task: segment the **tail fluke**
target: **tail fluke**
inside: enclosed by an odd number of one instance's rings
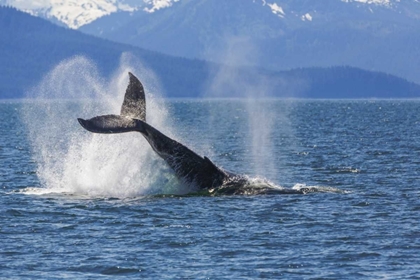
[[[115,133],[121,133],[135,131],[141,132],[144,128],[144,123],[146,119],[146,106],[144,88],[140,81],[131,73],[129,73],[130,80],[127,88],[122,106],[120,115],[107,115],[99,116],[86,120],[78,118],[79,123],[87,130],[91,132],[108,134]]]
[[[143,86],[139,80],[133,74],[129,72],[129,84],[126,91],[123,103],[121,109],[121,116],[137,119],[144,121],[146,121],[146,108],[145,95]]]
[[[141,123],[133,119],[121,116],[115,115],[102,115],[104,116],[99,116],[86,120],[78,118],[78,120],[82,127],[91,132],[98,133],[108,134],[115,133],[120,133],[136,131],[141,131],[139,126]]]

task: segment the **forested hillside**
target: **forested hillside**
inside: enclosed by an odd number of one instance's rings
[[[27,89],[37,84],[44,75],[62,60],[78,55],[83,55],[95,62],[101,74],[106,77],[117,68],[122,53],[129,52],[158,76],[166,97],[223,97],[242,96],[242,89],[255,88],[265,91],[255,96],[330,98],[377,98],[420,97],[420,87],[403,79],[382,73],[366,71],[350,67],[312,68],[277,72],[261,69],[228,67],[221,64],[208,63],[204,61],[173,57],[126,45],[116,43],[57,26],[47,21],[7,7],[0,7],[0,98],[22,98]]]
[[[141,59],[143,63],[155,71],[159,77],[165,77],[164,84],[182,86],[181,81],[187,78],[203,80],[206,74],[203,70],[206,66],[204,62],[172,57],[113,42],[87,35],[77,31],[57,26],[47,21],[16,10],[15,8],[0,7],[0,98],[21,98],[25,90],[38,82],[46,72],[61,61],[76,55],[84,55],[96,63],[102,75],[107,76],[117,68],[122,52],[128,52]],[[194,87],[190,89],[194,91]]]
[[[253,48],[257,54],[250,60],[241,60],[242,65],[247,63],[274,70],[285,70],[301,67],[330,67],[340,65],[347,65],[371,71],[387,72],[420,84],[420,32],[420,1],[414,0],[303,0],[182,0],[178,1],[168,0],[172,5],[149,14],[140,9],[133,13],[119,12],[102,17],[80,28],[82,31],[115,41],[132,45],[172,55],[210,60],[223,63],[224,52],[234,44],[236,38],[247,38],[247,42],[239,42],[238,49]]]

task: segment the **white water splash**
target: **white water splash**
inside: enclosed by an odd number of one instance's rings
[[[283,121],[283,125],[281,129],[291,134],[292,130],[290,126],[285,127],[287,123],[287,117],[285,113],[273,110],[268,101],[271,96],[278,96],[278,91],[284,83],[283,79],[269,77],[269,75],[264,75],[259,69],[252,67],[244,67],[244,65],[257,65],[258,59],[260,52],[251,39],[246,37],[239,37],[233,36],[226,38],[226,45],[220,59],[225,62],[220,67],[216,68],[209,86],[208,97],[228,97],[241,98],[246,101],[245,109],[247,114],[248,124],[247,151],[250,156],[247,162],[250,166],[249,170],[255,175],[259,176],[270,177],[277,173],[282,166],[276,165],[274,143],[279,139],[274,139],[274,127],[277,122]]]
[[[309,186],[305,184],[296,184],[291,188],[294,190],[306,190],[306,193],[316,192],[319,193],[332,193],[343,194],[347,194],[351,193],[350,191],[342,190],[338,188],[327,186]]]
[[[159,95],[159,87],[152,72],[146,69],[130,55],[124,54],[121,59],[120,66],[108,83],[100,76],[94,64],[84,57],[77,57],[64,61],[55,67],[28,95],[34,100],[24,106],[22,117],[28,128],[30,142],[33,149],[34,159],[38,166],[37,173],[42,186],[40,193],[68,193],[93,197],[131,197],[159,193],[180,193],[185,192],[162,160],[155,155],[146,140],[138,133],[112,134],[113,135],[93,134],[83,129],[77,122],[77,117],[88,118],[105,114],[119,114],[128,80],[128,71],[132,72],[144,83],[147,102],[147,121],[171,136],[168,121],[167,112]],[[33,187],[29,192],[34,193]]]

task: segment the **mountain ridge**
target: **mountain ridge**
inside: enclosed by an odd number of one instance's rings
[[[79,29],[86,33],[170,55],[201,59],[224,63],[225,52],[232,47],[232,38],[247,38],[250,46],[239,44],[236,49],[251,48],[255,49],[255,56],[251,63],[244,58],[238,63],[244,65],[253,65],[278,71],[302,67],[329,67],[339,65],[347,65],[372,71],[378,71],[393,74],[415,82],[420,83],[420,48],[420,35],[417,31],[420,27],[420,2],[412,1],[385,1],[381,2],[369,1],[343,1],[339,0],[307,1],[296,1],[288,0],[276,1],[282,12],[274,13],[259,1],[232,0],[228,1],[212,0],[182,0],[168,8],[150,14],[137,12],[129,16],[122,13],[109,15]]]
[[[247,92],[257,97],[348,98],[407,98],[420,97],[420,86],[403,79],[386,74],[349,67],[298,69],[287,71],[274,71],[260,68],[231,66],[165,55],[87,35],[75,30],[60,27],[40,18],[35,17],[12,8],[0,7],[0,68],[0,98],[20,98],[25,96],[25,91],[38,84],[42,77],[58,64],[75,56],[84,56],[95,63],[101,76],[107,79],[120,65],[121,54],[128,52],[140,60],[145,67],[153,70],[160,82],[166,97],[245,97],[242,92]]]
[[[54,0],[39,2],[34,2],[30,0],[0,0],[0,4],[4,5],[8,5],[29,13],[32,15],[42,17],[50,20],[54,18],[55,23],[60,22],[70,28],[77,29],[98,19],[105,16],[120,12],[129,12],[152,13],[163,9],[170,8],[182,1],[189,1],[187,0],[144,0],[140,2],[131,0],[84,0],[80,1],[70,0]],[[287,2],[279,0],[248,0],[269,8],[271,13],[285,19],[286,15],[285,9],[288,15],[296,16],[303,21],[312,21],[312,15],[309,13],[315,11],[308,8],[306,12],[298,12],[290,7]],[[334,1],[355,5],[359,7],[363,5],[367,7],[375,6],[384,7],[390,9],[397,9],[402,3],[398,0],[336,0]]]
[[[174,56],[211,61],[226,64],[233,63],[270,69],[275,71],[288,70],[301,67],[332,67],[338,65],[346,65],[371,71],[378,71],[402,77],[413,82],[420,83],[420,49],[420,35],[417,31],[420,27],[420,2],[416,0],[316,0],[312,1],[296,0],[147,0],[140,1],[129,0],[83,0],[78,8],[82,7],[82,16],[98,15],[96,19],[78,28],[82,32],[117,42]],[[252,44],[235,46],[239,49],[254,49],[253,59],[247,59],[250,55],[245,54],[243,60],[236,56],[235,60],[226,61],[226,53],[236,38],[245,38]],[[42,2],[54,11],[68,8],[72,12],[75,8],[71,5],[76,0],[50,0]],[[27,0],[0,0],[0,3],[19,4],[22,9],[36,11],[35,2]],[[60,19],[51,17],[48,18],[56,23]],[[71,15],[79,16],[78,12]]]

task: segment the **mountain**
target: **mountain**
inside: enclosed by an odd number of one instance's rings
[[[84,32],[112,40],[137,46],[171,55],[208,60],[223,63],[249,65],[254,65],[275,70],[283,70],[301,67],[329,67],[339,65],[348,65],[374,71],[379,71],[403,77],[411,81],[420,82],[420,32],[420,2],[412,0],[401,1],[352,1],[330,0],[307,1],[283,0],[269,6],[270,1],[250,0],[181,0],[170,7],[153,13],[138,12],[129,17],[117,13],[99,19],[79,29]],[[114,17],[125,18],[114,22]],[[233,51],[235,56],[231,57]]]
[[[132,15],[133,13],[144,14],[150,14],[160,10],[172,7],[181,0],[76,0],[47,0],[43,1],[23,0],[0,0],[0,5],[7,6],[11,6],[36,16],[42,17],[67,26],[70,28],[77,29],[94,21],[108,15],[114,15],[118,13],[127,13]],[[330,4],[325,1],[296,1],[290,2],[283,0],[272,0],[268,2],[265,0],[246,0],[239,3],[246,3],[245,1],[251,1],[258,6],[265,6],[265,14],[271,13],[285,20],[296,18],[303,21],[312,21],[313,17],[309,11],[317,13]],[[402,4],[399,0],[334,0],[335,3],[341,2],[354,4],[360,7],[365,4],[373,14],[372,8],[382,7],[396,11],[400,11],[407,7],[408,0]],[[291,16],[286,14],[284,7],[290,11]],[[404,14],[410,17],[413,16],[413,12]],[[217,5],[221,4],[216,1],[212,0]],[[415,4],[419,1],[411,0]],[[182,0],[184,3],[191,0]],[[332,11],[327,8],[327,13]],[[413,8],[413,6],[408,7]]]
[[[95,20],[108,15],[123,12],[129,15],[136,11],[140,11],[148,13],[152,13],[161,9],[172,6],[173,2],[177,2],[180,0],[145,0],[141,1],[135,0],[48,0],[44,1],[22,0],[0,0],[0,5],[7,6],[11,6],[39,17],[50,20],[59,25],[66,26],[73,29],[77,29]]]
[[[102,39],[73,30],[55,25],[43,19],[35,17],[12,8],[0,7],[0,98],[19,98],[24,96],[26,90],[37,84],[46,73],[63,60],[79,55],[86,56],[96,64],[101,75],[108,77],[119,67],[121,54],[127,52],[141,61],[146,67],[154,72],[160,81],[165,96],[170,97],[272,97],[351,98],[373,97],[377,98],[420,97],[420,86],[397,77],[382,73],[362,70],[352,67],[344,67],[297,69],[286,71],[277,71],[248,67],[236,67],[196,60],[174,57]]]
[[[0,0],[0,3],[11,5],[36,15],[40,15],[83,32],[118,42],[156,51],[170,55],[207,60],[225,64],[258,66],[276,71],[304,67],[331,67],[339,65],[347,65],[371,71],[379,71],[399,76],[414,82],[420,83],[420,32],[420,1],[416,0],[231,0],[88,0],[79,1],[67,0],[32,1],[28,0]]]
[[[164,77],[164,86],[168,85],[167,91],[175,95],[184,90],[180,81],[185,79],[184,75],[188,77],[204,80],[204,77],[200,76],[205,74],[202,69],[206,64],[199,61],[172,57],[130,46],[112,42],[84,34],[78,31],[60,27],[40,18],[32,16],[14,9],[0,6],[0,98],[17,98],[22,97],[25,91],[38,83],[43,76],[61,61],[79,55],[85,56],[95,62],[101,74],[108,77],[119,65],[122,53],[127,52],[140,59],[149,68],[153,69],[157,75]],[[170,84],[177,84],[173,88],[174,92],[170,89]],[[196,86],[192,86],[191,91],[196,90]]]
[[[97,19],[109,14],[123,11],[126,12],[134,12],[137,8],[136,6],[125,2],[126,1],[104,0],[61,0],[43,1],[21,0],[0,0],[0,5],[7,6],[11,6],[23,11],[30,13],[32,15],[47,19],[59,25],[66,26],[70,28],[76,29]]]

